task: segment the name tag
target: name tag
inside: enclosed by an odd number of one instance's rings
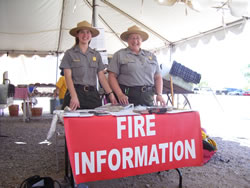
[[[73,62],[80,62],[80,59],[73,59]]]

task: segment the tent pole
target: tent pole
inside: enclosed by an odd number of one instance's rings
[[[118,34],[116,34],[118,33],[114,31],[111,27],[104,19],[100,14],[96,14],[101,20],[103,23],[103,24],[107,26],[110,30],[124,46],[127,47],[127,44],[121,40]],[[85,0],[86,5],[91,9],[92,9],[92,6],[88,0]]]
[[[62,10],[60,23],[60,27],[58,40],[57,53],[59,52],[59,50],[61,42],[62,28],[63,18],[65,6],[65,0],[63,0],[62,5]],[[58,54],[56,55],[58,56]]]
[[[57,57],[56,70],[56,79],[55,83],[57,83],[58,71],[58,67],[59,61],[58,63],[59,59],[59,51],[61,43],[62,28],[63,18],[65,6],[65,0],[63,0],[62,3],[62,10],[60,23],[60,27],[58,40],[58,44],[56,53]]]
[[[58,63],[59,59],[59,53],[58,52],[56,53],[57,57],[56,70],[56,78],[55,83],[57,83],[58,73],[58,67],[59,61]]]
[[[117,33],[118,32],[115,32],[111,26],[103,19],[104,18],[99,15],[99,17],[104,24],[108,27],[117,38],[118,39],[119,39],[122,44],[126,47],[128,46],[119,36]]]
[[[96,21],[96,14],[97,16],[96,9],[96,1],[94,0],[92,0],[92,23],[93,27],[96,27],[97,26]]]

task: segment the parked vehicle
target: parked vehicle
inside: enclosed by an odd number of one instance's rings
[[[244,96],[250,96],[250,89],[245,91],[243,93]]]
[[[193,91],[194,93],[199,94],[204,94],[209,92],[213,92],[213,90],[209,87],[200,87],[198,88],[194,88]]]
[[[230,92],[238,90],[237,88],[224,88],[221,90],[216,90],[216,94],[219,95],[226,95]]]
[[[199,88],[193,88],[193,92],[197,94],[201,91],[200,90]]]
[[[243,95],[244,91],[241,89],[236,89],[238,90],[228,92],[228,95]]]

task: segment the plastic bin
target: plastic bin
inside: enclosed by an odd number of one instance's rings
[[[53,114],[53,111],[57,109],[55,108],[60,105],[60,103],[59,99],[50,99],[50,113]]]
[[[42,112],[43,108],[37,107],[34,108],[34,106],[31,110],[32,116],[41,116],[42,114]]]
[[[19,105],[10,105],[9,108],[9,115],[12,116],[18,116],[19,114]]]

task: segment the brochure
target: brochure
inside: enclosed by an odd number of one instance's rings
[[[119,104],[114,105],[110,103],[107,104],[96,108],[94,109],[97,110],[101,110],[107,112],[118,112],[129,109],[133,109],[134,107],[134,105],[132,104],[123,105]]]

